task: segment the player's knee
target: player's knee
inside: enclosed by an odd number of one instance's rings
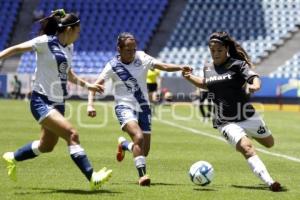
[[[134,136],[134,140],[133,141],[135,145],[142,145],[144,141],[144,138],[142,133],[136,133]]]
[[[238,143],[237,146],[237,150],[242,153],[245,157],[250,157],[254,155],[255,154],[255,150],[250,140],[249,139],[245,139],[247,140],[244,140]]]
[[[79,135],[76,129],[72,128],[70,130],[69,128],[70,140],[71,142],[75,143],[79,143]]]

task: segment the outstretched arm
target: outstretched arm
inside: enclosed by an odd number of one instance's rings
[[[181,65],[172,64],[159,62],[154,64],[154,68],[164,71],[171,72],[179,71],[184,70],[192,70],[192,68],[187,66]]]
[[[93,117],[95,117],[97,113],[96,112],[95,108],[94,107],[94,102],[95,92],[93,91],[89,91],[88,100],[87,112],[88,116]],[[104,83],[104,79],[103,79],[99,76],[95,83],[93,84],[100,85],[103,87]]]
[[[183,71],[182,74],[184,78],[197,87],[205,89],[207,89],[207,87],[205,83],[205,79],[200,77],[198,77],[194,75],[193,75],[191,71]]]
[[[103,85],[96,84],[92,84],[82,79],[75,74],[71,68],[68,72],[68,80],[73,83],[77,85],[80,85],[81,87],[85,87],[89,90],[95,92],[103,93],[104,89]]]
[[[27,41],[28,42],[21,43],[17,45],[15,45],[4,50],[0,52],[0,60],[10,57],[16,54],[25,53],[23,52],[31,51],[33,50],[32,43],[31,43]]]

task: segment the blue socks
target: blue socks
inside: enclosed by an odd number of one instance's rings
[[[126,140],[121,143],[122,147],[123,150],[127,151],[132,152],[133,144],[134,146],[133,142],[130,142]]]
[[[86,177],[89,181],[91,179],[93,171],[93,169],[84,151],[84,149],[82,149],[80,145],[70,145],[69,148],[70,154],[72,159],[81,171]],[[29,159],[31,159],[37,157],[37,156],[42,153],[38,150],[38,147],[40,142],[39,141],[35,141],[25,145],[14,152],[14,159],[17,161],[23,161]]]
[[[40,153],[38,149],[39,143],[39,141],[36,141],[29,143],[20,148],[16,151],[14,153],[14,159],[17,161],[21,161],[34,158],[38,156]]]
[[[72,145],[68,147],[70,148],[69,149],[72,160],[74,161],[77,166],[86,177],[89,181],[91,179],[93,171],[93,169],[88,159],[86,153],[85,155],[84,149],[82,149],[80,145]]]

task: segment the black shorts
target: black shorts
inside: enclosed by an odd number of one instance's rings
[[[153,92],[157,91],[157,83],[150,83],[148,84],[147,82],[147,86],[148,92]]]

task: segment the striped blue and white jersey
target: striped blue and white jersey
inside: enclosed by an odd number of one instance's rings
[[[121,62],[118,55],[108,62],[99,77],[105,80],[112,79],[113,83],[114,95],[116,105],[123,105],[128,106],[133,109],[137,111],[141,111],[141,104],[145,104],[149,105],[149,101],[146,80],[147,73],[148,69],[152,68],[158,61],[154,58],[142,51],[137,51],[135,57],[134,61],[128,65]]]
[[[29,41],[32,45],[33,49],[35,50],[36,54],[37,65],[35,71],[35,81],[33,85],[33,90],[43,95],[47,96],[49,100],[56,102],[63,102],[64,98],[67,94],[67,88],[68,70],[70,69],[73,53],[73,44],[66,46],[62,46],[59,42],[57,36],[51,36],[43,35],[33,39]]]

